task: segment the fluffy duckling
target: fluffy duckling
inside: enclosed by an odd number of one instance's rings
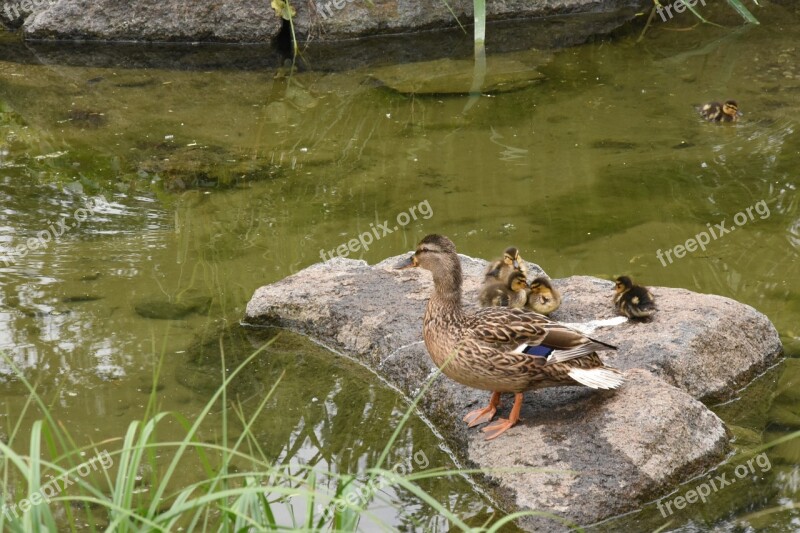
[[[558,309],[561,303],[561,295],[552,285],[548,277],[540,276],[531,281],[530,288],[530,294],[525,307],[543,315],[548,315]]]
[[[527,276],[527,266],[521,257],[519,251],[516,247],[510,247],[505,250],[502,258],[494,261],[487,268],[484,279],[484,283],[494,282],[495,281],[506,282],[512,272],[519,271]]]
[[[738,111],[738,105],[736,101],[732,100],[728,100],[721,104],[718,102],[712,102],[699,107],[698,110],[704,119],[711,122],[736,122],[742,113]]]
[[[524,307],[528,298],[529,291],[527,281],[525,274],[519,271],[513,271],[505,283],[497,281],[485,283],[479,295],[479,301],[482,307],[490,307],[495,306],[510,307],[520,309]]]
[[[651,317],[656,311],[654,295],[646,288],[639,285],[635,285],[629,277],[625,276],[616,277],[615,290],[613,301],[616,309],[618,313],[632,319],[642,319]]]

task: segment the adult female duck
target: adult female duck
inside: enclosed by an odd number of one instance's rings
[[[623,377],[618,370],[605,366],[595,351],[617,348],[608,344],[595,340],[539,314],[524,310],[501,307],[484,308],[473,314],[466,314],[462,306],[462,272],[455,246],[446,236],[427,235],[418,245],[414,254],[399,264],[397,268],[422,267],[433,274],[434,292],[428,303],[423,323],[423,337],[432,360],[448,377],[467,386],[493,392],[488,407],[468,413],[463,419],[470,427],[493,420],[502,392],[515,392],[515,401],[510,416],[484,428],[488,440],[495,438],[518,422],[524,391],[553,386],[578,385],[601,389],[615,389],[623,383]]]

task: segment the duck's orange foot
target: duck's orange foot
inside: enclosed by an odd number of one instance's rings
[[[483,432],[487,433],[486,440],[491,440],[497,437],[513,426],[517,422],[502,418],[499,418],[497,422],[493,424],[482,429]]]
[[[500,392],[493,392],[487,407],[469,412],[464,416],[463,421],[467,423],[469,428],[482,423],[491,421],[495,414],[500,401]]]
[[[490,405],[482,409],[475,410],[468,413],[464,416],[463,421],[467,423],[469,428],[482,423],[491,421],[496,412],[496,408],[490,404]]]

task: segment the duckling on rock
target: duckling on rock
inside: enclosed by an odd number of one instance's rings
[[[548,277],[540,276],[531,281],[530,288],[530,294],[526,306],[527,308],[543,315],[548,315],[558,309],[561,304],[561,296],[558,290],[553,287]]]
[[[715,102],[709,103],[697,108],[703,118],[708,121],[713,122],[735,122],[742,114],[738,109],[738,103],[734,100],[728,100],[723,103]]]
[[[431,272],[434,286],[423,320],[423,339],[432,360],[446,376],[469,387],[493,392],[488,406],[468,413],[463,419],[470,427],[493,420],[503,392],[515,392],[515,401],[509,417],[483,428],[488,440],[496,438],[518,422],[525,391],[554,386],[585,386],[595,389],[616,389],[625,381],[621,372],[605,365],[595,351],[616,350],[614,346],[594,339],[542,315],[525,310],[489,306],[471,314],[462,305],[462,285],[463,277],[460,260],[453,242],[445,236],[433,234],[423,238],[417,246],[415,253],[397,265],[398,269],[420,267]]]
[[[506,282],[495,281],[484,284],[479,296],[479,302],[482,307],[500,306],[516,308],[520,309],[524,307],[528,299],[528,286],[525,274],[519,271],[513,271]]]
[[[616,278],[615,291],[613,302],[618,313],[632,319],[642,319],[651,317],[656,311],[654,296],[648,289],[642,286],[634,284],[629,276],[621,276]]]
[[[495,281],[505,282],[512,272],[519,271],[527,276],[527,265],[521,257],[519,251],[516,247],[510,247],[505,250],[502,258],[494,261],[487,268],[484,279],[484,283]]]

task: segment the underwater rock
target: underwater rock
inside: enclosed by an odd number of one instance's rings
[[[179,302],[173,302],[166,300],[155,299],[149,300],[143,300],[134,304],[134,308],[137,314],[145,318],[153,319],[176,320],[183,319],[194,313],[202,314],[207,312],[211,304],[212,300],[210,297],[198,296],[185,299]]]
[[[438,59],[431,61],[399,64],[375,69],[371,72],[371,77],[393,90],[403,94],[427,94],[432,95],[467,94],[472,91],[475,68],[473,60]],[[510,92],[524,88],[545,76],[536,70],[536,64],[531,64],[535,54],[529,53],[526,62],[524,57],[517,59],[507,56],[487,57],[487,69],[479,90],[484,93]],[[535,63],[544,64],[552,58],[552,54],[540,53]]]
[[[163,183],[164,189],[171,192],[181,192],[192,189],[224,189],[235,188],[245,183],[273,179],[281,175],[281,168],[268,162],[255,160],[242,154],[233,153],[219,146],[207,145],[179,146],[173,143],[162,142],[154,145],[140,145],[139,148],[147,155],[138,164],[138,172],[143,176],[156,175]]]
[[[107,118],[103,112],[86,109],[74,108],[69,111],[65,120],[71,124],[79,127],[94,128],[98,128],[107,124]]]
[[[77,295],[66,296],[61,299],[61,303],[75,303],[90,302],[100,300],[105,297],[97,295],[89,294],[75,294]]]
[[[450,448],[470,467],[501,469],[485,476],[496,497],[510,507],[552,512],[584,526],[638,508],[724,459],[730,437],[722,421],[697,399],[729,396],[761,369],[772,363],[781,351],[776,330],[763,314],[727,298],[655,287],[659,311],[651,323],[626,323],[593,331],[592,336],[619,346],[619,351],[600,353],[608,364],[626,370],[626,383],[616,393],[575,387],[561,387],[526,393],[521,422],[495,441],[486,442],[480,430],[468,430],[460,417],[487,402],[490,393],[469,389],[439,374],[419,402],[419,408],[438,428]],[[433,287],[429,272],[416,269],[397,271],[392,268],[403,255],[369,266],[362,261],[337,258],[310,267],[277,283],[259,288],[247,305],[246,324],[280,326],[304,333],[321,343],[366,365],[410,396],[416,395],[436,371],[421,339],[422,317]],[[612,282],[588,277],[554,280],[565,301],[552,318],[571,324],[613,318]],[[465,303],[474,306],[487,262],[461,255]],[[561,530],[564,526],[541,518],[525,518],[520,523],[529,530]],[[505,415],[510,407],[510,395],[506,395],[498,414]],[[538,265],[528,264],[532,276],[542,272]]]

